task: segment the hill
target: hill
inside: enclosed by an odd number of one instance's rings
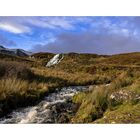
[[[23,57],[19,56],[15,56],[7,54],[0,54],[1,61],[0,62],[0,101],[1,105],[0,112],[1,117],[17,107],[21,107],[35,104],[41,99],[49,93],[53,91],[57,88],[65,87],[67,86],[90,85],[90,88],[88,92],[83,92],[78,94],[73,97],[72,102],[78,107],[69,118],[70,123],[140,123],[139,115],[140,116],[139,108],[140,104],[139,100],[140,90],[140,61],[140,53],[136,52],[137,53],[118,54],[109,56],[105,55],[89,54],[81,54],[73,53],[63,54],[63,59],[57,64],[47,67],[46,65],[56,54],[48,53],[37,53],[30,56]]]
[[[0,53],[5,54],[16,56],[20,56],[23,57],[31,55],[32,53],[24,50],[22,49],[9,49],[4,47],[0,45]]]

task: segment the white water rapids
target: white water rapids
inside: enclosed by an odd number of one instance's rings
[[[0,117],[0,122],[1,124],[6,123],[6,124],[9,123],[53,123],[57,122],[52,119],[52,115],[51,110],[53,105],[54,106],[60,103],[64,103],[69,100],[73,96],[79,92],[88,90],[88,86],[73,86],[71,87],[65,87],[60,90],[56,90],[56,92],[50,94],[43,99],[40,103],[35,106],[34,106],[23,108],[18,109],[14,111],[5,117],[1,118]],[[59,113],[58,111],[57,113]]]

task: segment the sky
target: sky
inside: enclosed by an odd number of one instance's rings
[[[30,16],[25,17],[23,16],[14,16],[10,17],[0,16],[0,44],[8,48],[19,48],[30,51],[35,52],[40,52],[63,53],[67,53],[71,52],[82,53],[86,53],[109,54],[114,54],[132,52],[140,52],[140,17],[111,17],[85,16],[75,17],[77,16],[68,17],[70,16],[63,17],[55,16],[57,17],[45,16],[40,17],[34,16],[30,17]]]

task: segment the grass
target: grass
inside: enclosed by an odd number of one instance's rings
[[[98,119],[92,123],[98,123],[105,124],[103,123],[115,124],[113,123],[122,124],[129,124],[140,123],[140,104],[133,105],[129,103],[128,105],[128,103],[126,104],[120,105],[118,108],[112,111],[108,110],[104,113],[104,116],[100,119]]]
[[[139,122],[138,116],[139,114],[138,107],[139,109],[140,82],[140,73],[139,60],[140,54],[138,53],[115,55],[111,56],[107,56],[92,54],[78,54],[72,53],[68,54],[64,54],[64,59],[57,65],[52,67],[46,68],[45,65],[54,55],[49,53],[38,53],[40,54],[35,54],[30,57],[23,58],[4,55],[0,55],[1,60],[0,63],[0,116],[5,115],[13,109],[24,106],[32,105],[36,103],[49,93],[53,91],[57,88],[74,85],[91,85],[90,90],[84,93],[79,93],[73,97],[73,103],[77,105],[77,110],[74,116],[72,116],[71,123],[112,123],[115,115],[123,116],[124,112],[127,114],[126,112],[132,111],[132,117],[134,113],[133,120],[128,119],[127,122],[129,123],[134,122]],[[114,122],[117,123],[125,122],[125,119],[120,121],[114,118]],[[108,121],[105,121],[104,118],[105,117]],[[137,117],[136,121],[132,121]]]
[[[136,98],[134,97],[139,97],[137,93],[133,94],[131,96],[131,92],[125,91],[120,92],[120,90],[124,89],[125,90],[133,86],[134,88],[133,82],[136,80],[134,76],[128,71],[129,72],[124,72],[122,73],[108,85],[103,85],[96,87],[93,88],[93,90],[85,93],[80,93],[74,96],[73,99],[73,103],[77,104],[79,107],[76,113],[73,117],[71,121],[73,123],[90,123],[95,121],[97,124],[96,120],[103,118],[104,114],[107,112],[114,110],[120,106],[120,107],[124,105],[123,104],[128,102],[129,103],[134,104],[134,102],[137,103],[140,103],[133,100]],[[138,87],[135,87],[135,92],[137,88]],[[128,90],[131,91],[133,90]]]
[[[25,80],[28,79],[28,80],[33,78],[34,76],[34,75],[28,67],[28,66],[23,63],[16,62],[10,61],[0,61],[0,77],[3,78],[7,78],[11,77],[23,79]]]
[[[2,116],[10,111],[15,108],[24,106],[31,105],[38,101],[47,93],[52,91],[52,89],[55,89],[56,85],[52,83],[44,83],[42,79],[42,81],[39,80],[41,76],[39,75],[35,75],[31,69],[26,65],[18,62],[8,61],[0,61],[0,116]]]
[[[0,109],[1,111],[0,116],[4,115],[5,114],[15,108],[34,104],[35,103],[44,96],[48,93],[53,91],[57,88],[60,88],[65,86],[76,85],[85,85],[96,84],[107,83],[111,80],[109,78],[105,77],[105,75],[101,76],[97,75],[93,76],[92,75],[88,73],[80,72],[70,73],[64,70],[59,71],[55,69],[51,68],[46,69],[45,67],[34,67],[25,63],[14,61],[1,60],[0,63],[0,103],[1,101]]]

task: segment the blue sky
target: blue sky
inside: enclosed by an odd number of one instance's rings
[[[0,17],[0,45],[10,48],[20,48],[31,51],[36,52],[43,52],[64,53],[70,52],[87,53],[110,54],[133,52],[140,51],[140,17],[81,17],[39,17],[31,17]]]

